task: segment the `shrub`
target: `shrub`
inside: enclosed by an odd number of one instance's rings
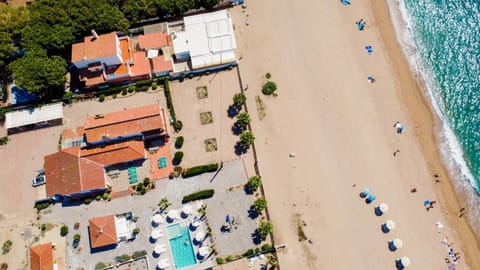
[[[89,204],[94,200],[91,198],[85,198],[84,201],[84,203],[88,205]]]
[[[253,207],[255,211],[259,212],[263,211],[266,207],[267,206],[267,202],[265,198],[264,197],[260,197],[254,201],[253,206]]]
[[[266,221],[262,221],[259,226],[258,229],[258,231],[263,240],[264,239],[265,239],[267,235],[273,232],[273,226],[270,222]]]
[[[271,78],[271,75],[268,71],[265,75],[266,78],[269,79]]]
[[[69,230],[68,226],[64,225],[60,228],[60,235],[62,236],[66,236],[68,234]]]
[[[182,175],[184,178],[194,176],[207,172],[212,172],[217,170],[218,168],[218,163],[213,163],[211,164],[203,165],[189,168],[185,170],[182,174]]]
[[[40,227],[41,231],[45,231],[46,229],[46,224],[41,224]]]
[[[136,187],[136,191],[139,191],[143,189],[144,188],[144,184],[141,182],[139,183],[138,183]]]
[[[140,194],[143,195],[147,192],[147,189],[144,187],[143,186],[140,190]]]
[[[117,257],[117,261],[120,263],[124,263],[130,260],[130,256],[126,254],[124,254],[122,255]]]
[[[13,244],[14,243],[10,240],[6,240],[8,241],[5,241],[2,247],[2,254],[4,255],[10,252],[11,248]]]
[[[100,262],[95,265],[95,270],[100,270],[108,266],[104,263],[102,262]]]
[[[8,136],[4,136],[0,138],[0,145],[5,145],[7,144],[9,140]]]
[[[138,92],[143,92],[148,91],[149,87],[150,86],[146,86],[146,85],[144,86],[137,86],[135,91]]]
[[[78,241],[76,242],[80,241],[81,237],[79,234],[75,234],[73,237],[74,241]]]
[[[175,142],[175,146],[178,150],[179,149],[183,146],[184,142],[184,137],[182,136],[180,136],[176,138]]]
[[[109,198],[109,194],[110,193],[106,192],[102,195],[103,200],[107,200]]]
[[[202,190],[188,195],[184,196],[182,200],[182,203],[186,203],[192,201],[203,199],[206,199],[212,197],[214,194],[214,190],[212,189],[205,189],[207,190]]]
[[[270,95],[274,93],[277,89],[276,83],[269,81],[265,83],[262,88],[262,93],[266,95]]]
[[[140,231],[140,229],[139,228],[135,228],[134,227],[133,232],[135,235],[139,233]]]
[[[125,89],[122,89],[122,94],[123,96],[127,95],[128,91],[127,88],[123,88]]]
[[[127,89],[128,94],[129,93],[133,93],[134,92],[136,87],[134,85],[130,85]]]
[[[149,177],[145,177],[143,181],[144,186],[148,186],[151,182],[150,178]]]
[[[233,259],[234,258],[230,255],[226,257],[226,261],[228,262],[231,262]]]
[[[258,248],[255,248],[255,253],[259,253],[260,252],[260,248],[256,247]]]
[[[180,166],[175,166],[174,169],[174,176],[177,177],[181,175],[183,171],[183,168]]]
[[[216,260],[217,264],[224,264],[225,262],[225,260],[221,257],[217,257]]]
[[[254,250],[252,249],[248,249],[250,250],[246,250],[248,251],[244,253],[244,256],[249,257],[247,256],[252,256],[254,254]]]
[[[6,263],[1,263],[0,266],[0,270],[7,270],[8,268],[8,264]]]
[[[113,99],[116,99],[117,97],[117,93],[114,93],[112,96]]]
[[[99,95],[99,101],[102,102],[105,100],[105,93],[104,95],[103,93]]]
[[[139,251],[135,251],[132,256],[133,259],[137,259],[142,257],[146,255],[147,255],[147,251],[143,250]]]
[[[233,98],[233,101],[235,105],[240,106],[244,105],[246,102],[246,97],[244,93],[236,93]]]
[[[182,151],[178,151],[176,152],[175,152],[174,156],[173,163],[176,165],[180,164],[183,158],[184,154]]]
[[[182,121],[178,120],[179,121],[174,121],[173,126],[175,131],[178,132],[182,129],[183,125]]]
[[[261,185],[262,184],[261,177],[257,175],[250,177],[247,184],[248,189],[253,192],[254,191],[256,191]]]
[[[140,87],[147,86],[147,88],[151,86],[153,82],[152,80],[148,79],[146,80],[142,80],[138,81],[135,83],[137,87]]]
[[[39,211],[45,209],[49,207],[51,203],[47,201],[46,202],[42,202],[38,203],[35,204],[35,208]]]
[[[267,251],[273,248],[272,247],[270,244],[266,243],[262,245],[261,250],[263,251]]]
[[[156,90],[158,87],[157,83],[152,83],[151,88],[153,89],[151,90]]]
[[[95,197],[96,201],[100,201],[102,198],[102,196],[100,195],[98,195]]]

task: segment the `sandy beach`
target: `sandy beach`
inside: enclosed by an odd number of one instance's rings
[[[382,2],[354,2],[346,7],[338,1],[313,1],[306,4],[299,1],[279,2],[269,1],[250,1],[244,11],[240,8],[232,9],[236,29],[242,81],[250,86],[246,92],[253,123],[260,166],[271,216],[275,227],[275,244],[286,244],[286,249],[279,256],[281,268],[289,269],[395,269],[395,259],[407,255],[412,261],[411,269],[446,269],[447,246],[440,243],[446,238],[461,257],[456,269],[480,269],[479,262],[474,260],[480,255],[478,242],[464,218],[459,218],[460,205],[456,198],[450,179],[440,160],[434,138],[434,118],[418,84],[410,70],[394,34],[386,4]],[[272,73],[272,79],[279,86],[278,97],[264,97],[260,90],[267,72]],[[378,199],[368,205],[357,195],[368,186]],[[255,102],[255,95],[260,95],[266,106],[264,120],[259,120]],[[395,220],[398,228],[387,234],[382,233],[380,226],[387,219]],[[387,242],[394,238],[401,238],[405,245],[395,252],[389,251]],[[390,206],[390,211],[379,217],[374,214],[374,207],[383,201]],[[407,127],[405,132],[398,135],[392,125],[399,120]],[[297,223],[302,226],[309,241],[298,241]],[[355,24],[361,17],[367,22],[365,31],[358,31]],[[423,204],[426,199],[436,201],[435,207],[427,211]],[[364,48],[368,45],[373,46],[373,53],[367,54]],[[376,82],[371,84],[366,81],[368,76],[375,76]],[[435,223],[440,222],[446,226],[438,231]],[[290,152],[296,152],[295,158],[288,157]],[[413,187],[418,191],[411,193]]]

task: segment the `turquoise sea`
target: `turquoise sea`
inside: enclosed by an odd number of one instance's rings
[[[412,66],[425,85],[426,93],[442,122],[438,130],[438,137],[441,141],[441,148],[444,159],[455,179],[455,184],[463,193],[467,194],[467,201],[461,203],[469,206],[471,221],[480,222],[480,90],[480,0],[391,0],[389,4],[396,29],[397,35]],[[478,233],[480,231],[480,224],[472,223]],[[394,8],[399,14],[395,19]]]

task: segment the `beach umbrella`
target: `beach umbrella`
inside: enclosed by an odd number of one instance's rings
[[[163,259],[159,260],[158,264],[157,265],[158,268],[163,269],[169,268],[170,264],[169,266],[168,259],[164,258],[166,259]]]
[[[163,244],[158,244],[160,245],[156,245],[154,249],[154,251],[156,254],[160,254],[166,251],[165,245]]]
[[[151,238],[156,240],[157,239],[161,237],[162,235],[162,234],[161,230],[155,229],[157,230],[153,230],[151,233]]]
[[[202,258],[203,257],[207,256],[210,252],[210,250],[208,246],[202,246],[204,247],[200,247],[199,250],[199,254]]]
[[[400,258],[400,264],[405,268],[410,266],[411,262],[409,258],[405,256],[405,257]]]
[[[199,226],[200,226],[201,223],[200,220],[196,219],[194,219],[191,223],[192,226],[196,228]]]
[[[390,220],[387,220],[382,226],[382,228],[384,232],[388,232],[394,229],[395,229],[396,225],[394,221]]]
[[[440,229],[444,228],[444,224],[442,222],[438,221],[439,222],[435,222],[437,223],[435,224],[438,229]]]
[[[400,239],[396,238],[390,241],[389,242],[389,248],[393,251],[398,249],[402,247],[403,245],[403,241]]]
[[[182,208],[182,212],[187,215],[193,214],[193,209],[191,205],[186,205]]]
[[[152,217],[152,221],[157,224],[161,224],[163,222],[163,218],[160,214],[156,214]]]
[[[385,203],[381,203],[378,207],[381,212],[384,213],[388,212],[389,208],[389,206]]]
[[[205,236],[206,236],[205,232],[201,231],[200,231],[196,233],[195,238],[196,241],[201,242],[203,239],[204,241]]]
[[[377,198],[372,194],[370,194],[366,199],[366,203],[371,203],[372,202]]]
[[[229,223],[231,222],[231,218],[229,214],[227,214],[226,217],[226,222]]]
[[[178,211],[173,209],[171,210],[167,213],[167,216],[171,219],[177,219],[178,217]]]
[[[369,194],[370,196],[370,190],[369,188],[365,188],[360,194],[360,197],[364,198],[368,196]]]

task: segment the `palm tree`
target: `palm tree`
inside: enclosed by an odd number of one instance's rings
[[[267,202],[265,198],[264,197],[260,197],[254,201],[253,206],[254,210],[258,213],[262,211],[266,208],[267,204]]]
[[[261,177],[257,175],[250,177],[248,182],[247,185],[249,190],[253,192],[257,190],[261,185],[262,184]]]
[[[247,147],[248,147],[252,144],[255,139],[255,138],[252,132],[250,131],[244,131],[240,136],[240,142]]]
[[[242,112],[237,115],[237,120],[236,122],[240,127],[245,128],[250,122],[250,117],[248,113],[246,112]]]
[[[245,94],[241,93],[238,93],[234,95],[233,99],[234,105],[239,106],[239,107],[244,105],[246,102],[246,98]]]
[[[259,226],[258,229],[258,231],[263,240],[264,239],[265,239],[267,235],[271,234],[273,231],[273,224],[267,221],[262,221]]]

